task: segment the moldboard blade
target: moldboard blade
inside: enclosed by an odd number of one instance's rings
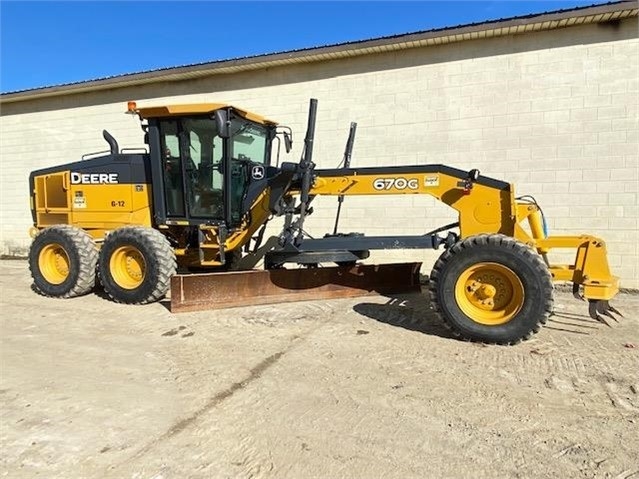
[[[375,265],[357,265],[350,267],[339,267],[261,270],[197,274],[176,275],[171,278],[171,312],[181,312],[299,301],[363,296],[376,293],[387,294],[417,292],[421,291],[419,276],[421,263],[396,263]]]

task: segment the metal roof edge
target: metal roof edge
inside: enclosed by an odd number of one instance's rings
[[[535,31],[543,31],[579,25],[612,21],[639,16],[639,0],[624,0],[622,1],[510,18],[416,32],[316,47],[180,66],[120,75],[98,79],[37,88],[0,94],[0,104],[31,100],[39,98],[74,94],[160,82],[185,80],[208,76],[254,70],[272,66],[316,62],[324,60],[357,56],[369,54],[491,37],[513,35]]]

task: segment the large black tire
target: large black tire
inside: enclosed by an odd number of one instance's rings
[[[67,225],[58,225],[45,228],[36,236],[31,245],[29,253],[29,266],[35,291],[45,296],[63,298],[75,297],[89,293],[95,285],[96,271],[96,265],[98,258],[98,251],[92,237],[84,230]]]
[[[496,344],[514,344],[527,339],[539,330],[553,312],[553,289],[551,275],[541,257],[532,249],[511,237],[499,234],[473,236],[457,243],[443,253],[434,266],[430,278],[429,289],[432,308],[455,335],[467,340]]]
[[[170,286],[170,279],[176,272],[177,267],[175,254],[166,237],[158,231],[151,228],[134,226],[117,229],[108,235],[100,251],[99,264],[99,270],[100,280],[106,293],[117,302],[131,304],[144,304],[154,302],[165,296]]]

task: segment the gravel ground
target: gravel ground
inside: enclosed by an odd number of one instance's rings
[[[117,305],[94,294],[70,300],[47,299],[33,293],[25,261],[0,261],[2,327],[0,394],[0,476],[14,478],[403,478],[513,478],[639,478],[639,296],[619,295],[613,303],[627,316],[611,328],[589,319],[586,306],[564,293],[557,293],[557,313],[535,338],[514,347],[485,346],[452,339],[429,311],[424,296],[362,298],[282,304],[171,315],[164,302],[145,306]]]

